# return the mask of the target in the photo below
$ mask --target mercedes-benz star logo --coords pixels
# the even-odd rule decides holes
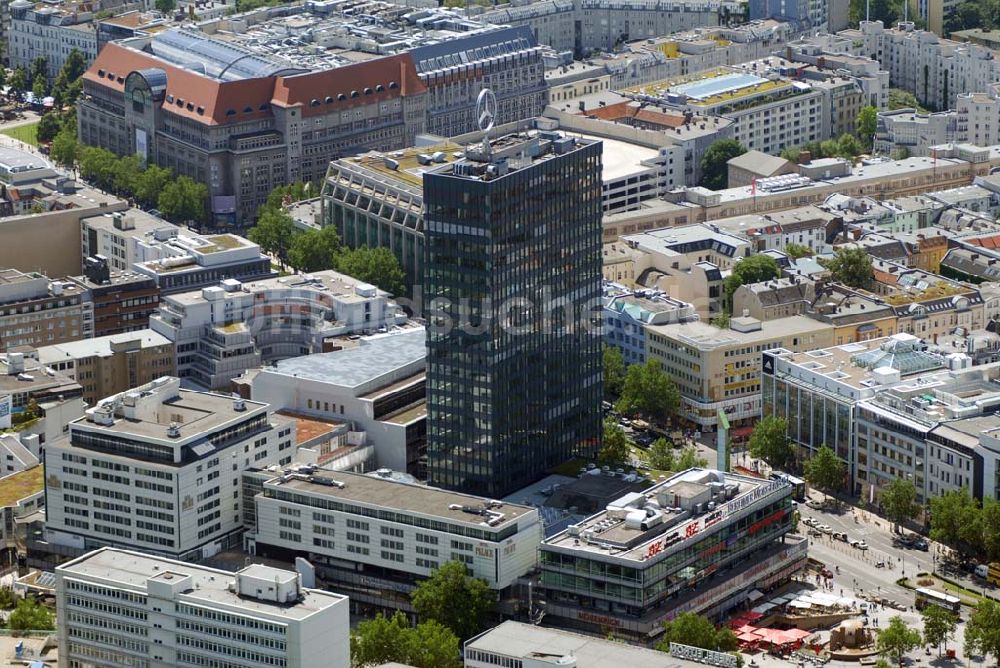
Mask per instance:
[[[476,114],[478,127],[481,132],[488,133],[494,126],[497,113],[497,104],[495,94],[489,89],[483,89],[478,96],[476,106]]]

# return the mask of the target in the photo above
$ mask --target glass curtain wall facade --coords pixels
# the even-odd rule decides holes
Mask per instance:
[[[593,325],[601,310],[601,144],[578,141],[526,166],[521,155],[519,168],[498,176],[486,174],[484,164],[479,176],[461,175],[463,164],[446,173],[427,173],[424,177],[425,228],[424,295],[429,312],[427,375],[428,437],[428,479],[433,485],[475,494],[499,497],[540,478],[551,467],[575,456],[595,454],[600,443],[601,343],[599,328]]]

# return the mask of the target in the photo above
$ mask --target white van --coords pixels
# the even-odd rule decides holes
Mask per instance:
[[[986,579],[988,575],[989,570],[989,566],[986,564],[980,564],[975,567],[974,572],[975,575],[980,578]]]

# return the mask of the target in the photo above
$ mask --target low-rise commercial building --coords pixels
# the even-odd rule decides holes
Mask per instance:
[[[337,337],[382,331],[404,324],[408,318],[385,291],[330,270],[307,275],[272,278],[249,283],[228,279],[215,286],[163,297],[159,310],[150,320],[150,328],[177,345],[177,374],[210,389],[226,388],[231,380],[247,370],[258,367],[261,363],[331,350],[331,340]]]
[[[484,579],[492,589],[505,590],[535,568],[543,529],[537,509],[394,480],[387,471],[369,475],[344,472],[329,473],[319,470],[303,473],[284,471],[264,483],[262,492],[254,497],[256,521],[253,533],[247,536],[248,551],[291,561],[300,555],[319,567],[324,578],[336,582],[338,589],[367,604],[390,608],[409,606],[406,595],[419,581],[450,560],[463,562],[473,576]]]
[[[791,530],[791,488],[787,483],[700,469],[693,469],[674,475],[644,491],[625,495],[594,515],[543,541],[540,548],[541,586],[546,604],[546,617],[559,619],[561,623],[595,632],[610,627],[618,633],[647,643],[663,631],[662,623],[686,611],[716,617],[745,602],[754,589],[766,591],[788,580],[806,561],[806,541],[785,537]]]
[[[99,400],[147,384],[160,377],[176,375],[176,348],[173,342],[151,330],[147,329],[128,333],[99,337],[40,347],[35,352],[40,363],[78,382],[82,387],[84,401],[94,406]]]
[[[199,560],[242,544],[242,519],[239,481],[241,470],[291,460],[294,452],[293,426],[273,416],[265,404],[210,393],[181,390],[179,379],[166,377],[105,399],[69,425],[68,435],[47,444],[45,450],[47,518],[45,538],[57,553],[76,554],[103,546],[138,547],[147,552],[188,560]]]
[[[426,331],[416,327],[402,332],[337,342],[340,350],[282,360],[256,373],[250,382],[250,396],[277,408],[320,419],[333,419],[349,422],[355,431],[363,431],[375,449],[378,466],[410,474],[419,478],[426,478],[426,454],[427,420],[425,375],[426,357]]]
[[[16,563],[16,554],[3,554],[9,550],[15,552],[22,552],[25,544],[25,536],[22,528],[28,517],[44,507],[44,469],[35,458],[33,465],[29,468],[10,473],[4,472],[0,473],[0,554],[5,560],[5,565]],[[0,444],[0,454],[4,454],[4,448]]]
[[[647,358],[659,360],[681,392],[681,415],[702,430],[715,430],[718,420],[718,412],[724,411],[735,428],[732,435],[737,436],[751,429],[761,415],[761,352],[777,348],[800,351],[811,350],[833,344],[833,325],[800,315],[762,322],[747,316],[731,317],[729,328],[723,329],[705,322],[694,322],[646,327]]]
[[[626,364],[644,364],[646,360],[646,326],[698,320],[698,316],[693,305],[672,298],[668,295],[654,290],[632,290],[617,284],[604,284],[603,311],[604,339],[607,345],[614,346],[621,351]]]
[[[105,256],[86,257],[83,275],[70,277],[70,281],[81,287],[85,301],[91,302],[94,313],[94,327],[93,336],[100,337],[141,330],[148,327],[150,317],[155,311],[159,303],[159,289],[152,277],[134,272],[111,272]]]
[[[349,664],[349,601],[345,595],[304,587],[301,574],[258,564],[250,565],[234,573],[153,556],[142,552],[104,548],[59,566],[55,571],[59,657],[69,665],[127,665],[216,667],[221,666],[284,666],[300,668],[347,668]]]

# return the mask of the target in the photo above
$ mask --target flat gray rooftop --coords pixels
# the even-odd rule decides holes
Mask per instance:
[[[32,169],[46,169],[51,168],[51,164],[41,157],[32,153],[12,148],[4,147],[0,149],[0,167],[4,168],[12,172],[26,171]]]
[[[344,488],[330,486],[296,478],[281,482],[279,477],[265,483],[265,489],[285,489],[301,491],[345,501],[351,501],[439,518],[452,522],[486,527],[485,516],[450,508],[452,504],[478,509],[483,507],[484,498],[444,490],[423,485],[408,484],[380,477],[344,472],[320,472],[319,476],[344,483]],[[527,514],[534,513],[535,509],[525,506],[504,502],[495,511],[504,515],[504,519],[493,528],[503,527]]]
[[[225,606],[238,613],[241,608],[249,614],[267,615],[273,618],[286,618],[293,621],[301,620],[345,600],[345,596],[329,592],[302,588],[304,595],[295,605],[280,604],[238,595],[228,589],[229,584],[235,581],[235,573],[120,549],[104,548],[58,567],[65,575],[71,577],[75,575],[102,580],[113,586],[136,590],[145,590],[147,580],[167,572],[191,577],[194,588],[182,594],[182,599],[188,602],[216,607]],[[249,574],[259,576],[265,570],[279,576],[294,575],[290,572],[259,565]]]
[[[426,357],[426,334],[423,328],[362,340],[357,347],[328,353],[315,354],[279,361],[271,372],[311,380],[326,382],[348,387],[356,387]]]
[[[560,630],[547,628],[511,621],[507,621],[469,642],[465,647],[513,658],[547,660],[554,665],[561,665],[560,658],[565,657],[574,659],[573,665],[583,668],[678,668],[699,665],[692,662],[672,657],[666,653]]]

